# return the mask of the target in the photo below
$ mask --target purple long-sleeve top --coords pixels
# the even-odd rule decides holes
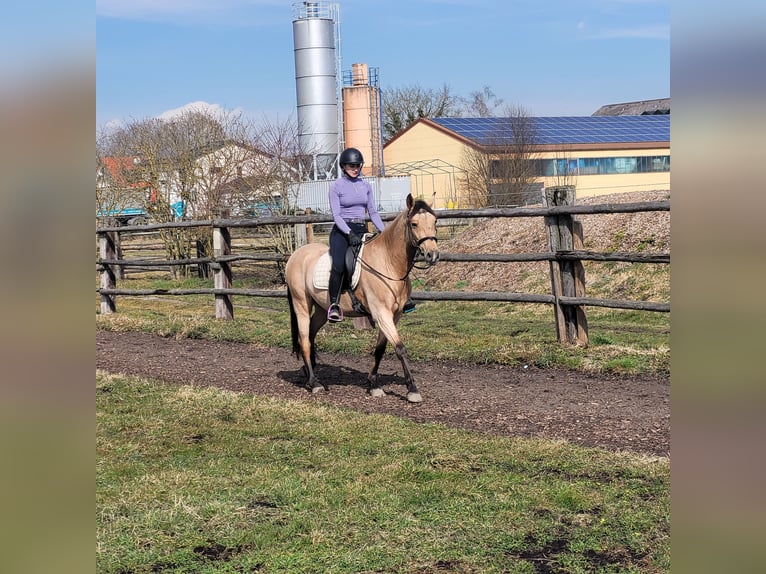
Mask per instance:
[[[329,192],[329,200],[331,212],[336,226],[345,234],[349,234],[350,228],[345,220],[358,219],[365,219],[368,214],[378,231],[382,231],[385,226],[377,210],[372,189],[368,182],[360,178],[351,179],[345,176],[341,176],[331,184]]]

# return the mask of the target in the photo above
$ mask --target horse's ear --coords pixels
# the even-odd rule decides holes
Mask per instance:
[[[412,195],[411,194],[411,193],[407,195],[406,202],[407,209],[408,211],[412,209],[414,202]]]

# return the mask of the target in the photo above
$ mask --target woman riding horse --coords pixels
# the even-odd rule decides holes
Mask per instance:
[[[408,401],[419,403],[422,399],[413,380],[407,353],[396,328],[411,292],[409,275],[416,258],[427,265],[434,265],[439,258],[436,234],[436,215],[429,205],[408,195],[405,209],[377,235],[365,243],[358,265],[360,269],[358,282],[338,298],[332,298],[314,275],[320,259],[328,253],[328,247],[320,243],[309,243],[296,250],[289,258],[285,268],[288,301],[290,309],[293,350],[298,357],[303,359],[307,387],[314,393],[328,388],[317,380],[315,373],[316,361],[315,339],[318,331],[329,320],[325,310],[333,304],[339,305],[347,315],[354,317],[367,317],[379,331],[374,351],[374,360],[367,378],[370,394],[380,396],[385,395],[378,381],[378,369],[388,343],[390,342],[403,367]]]
[[[358,149],[352,147],[346,149],[340,154],[339,163],[342,175],[331,184],[329,191],[329,203],[334,222],[329,238],[329,248],[331,260],[331,272],[329,282],[330,305],[328,309],[327,317],[330,322],[340,322],[344,316],[338,303],[342,287],[345,269],[345,255],[349,246],[359,246],[362,242],[362,238],[367,231],[366,217],[367,213],[378,231],[383,231],[385,226],[376,208],[373,192],[369,183],[360,177],[361,171],[364,161],[362,154]]]
[[[328,309],[328,321],[333,322],[343,321],[343,314],[338,302],[343,286],[345,270],[345,255],[349,246],[360,246],[364,234],[368,231],[365,214],[367,214],[378,231],[383,231],[385,226],[377,210],[372,189],[369,183],[360,177],[364,163],[363,155],[358,149],[351,147],[344,149],[339,158],[341,176],[331,184],[329,191],[329,203],[334,222],[329,238],[329,246],[331,261],[331,272],[329,282],[329,291],[331,303]],[[415,303],[409,298],[403,309],[404,314],[415,310]]]

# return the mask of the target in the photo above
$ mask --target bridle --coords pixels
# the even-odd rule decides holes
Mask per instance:
[[[408,217],[407,228],[408,243],[416,249],[416,254],[410,263],[405,277],[409,274],[413,267],[420,269],[426,269],[431,266],[428,264],[421,266],[416,266],[417,258],[417,253],[421,252],[421,246],[424,242],[432,239],[434,242],[438,243],[438,238],[435,236],[426,236],[419,239],[415,238],[414,233],[412,230],[412,222]]]

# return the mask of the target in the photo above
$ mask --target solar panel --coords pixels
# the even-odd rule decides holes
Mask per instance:
[[[531,123],[531,132],[534,136],[534,143],[545,145],[614,143],[670,142],[670,115],[644,115],[635,116],[530,117],[518,119],[494,117],[488,118],[431,118],[434,122],[455,133],[483,145],[507,145],[513,143],[514,122],[527,121]]]

